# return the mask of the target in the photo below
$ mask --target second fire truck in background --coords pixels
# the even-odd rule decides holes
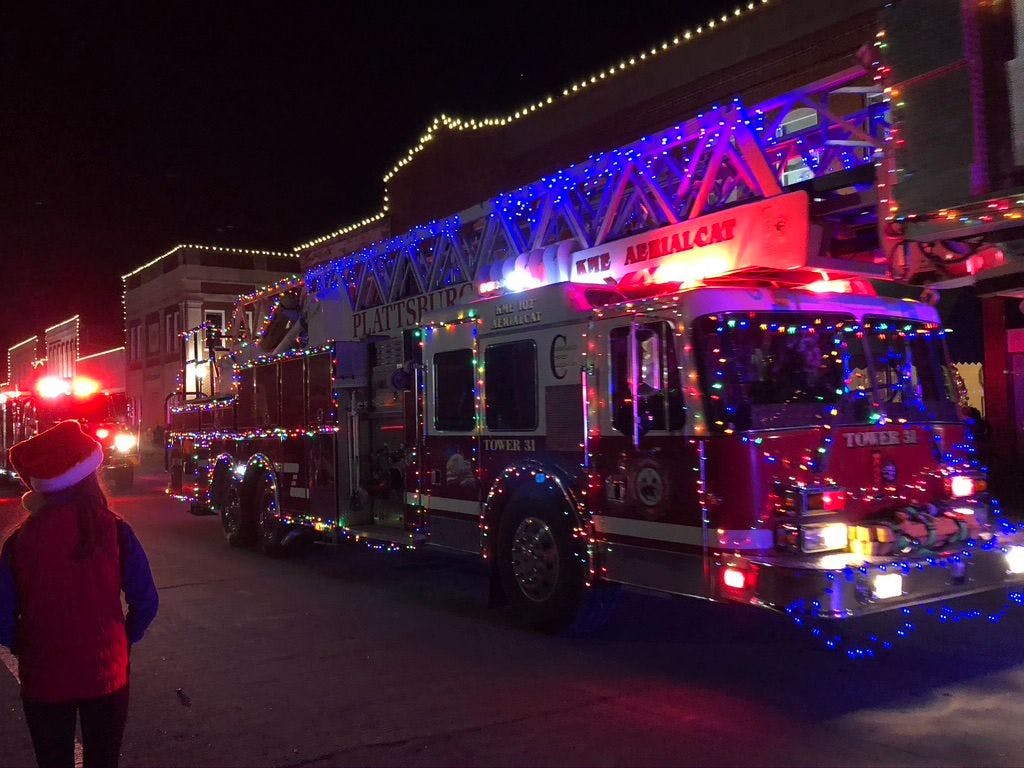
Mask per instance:
[[[14,468],[9,464],[8,449],[15,443],[33,436],[63,420],[79,420],[85,431],[102,444],[104,451],[103,475],[116,489],[127,489],[133,486],[135,470],[139,463],[139,446],[138,425],[132,401],[122,392],[108,392],[101,389],[98,382],[86,377],[68,379],[45,375],[36,381],[32,391],[14,391],[0,392],[0,476],[12,480],[18,479]]]

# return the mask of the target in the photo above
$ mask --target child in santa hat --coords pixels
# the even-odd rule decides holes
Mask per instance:
[[[10,648],[18,658],[24,710],[39,766],[73,766],[76,714],[80,717],[85,768],[117,765],[128,705],[129,647],[140,639],[158,611],[158,597],[146,555],[130,526],[110,510],[95,473],[103,462],[103,446],[84,432],[78,422],[68,420],[10,448],[11,463],[31,490],[23,496],[23,504],[31,514],[7,540],[0,553],[0,643]],[[123,590],[129,610],[124,616],[120,596]]]

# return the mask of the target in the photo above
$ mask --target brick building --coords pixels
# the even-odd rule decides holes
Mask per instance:
[[[2,388],[6,390],[27,390],[31,387],[42,359],[40,352],[40,340],[38,335],[34,335],[9,347],[7,351],[7,381]]]
[[[39,376],[50,375],[68,379],[78,376],[86,376],[98,382],[101,389],[111,392],[125,392],[125,349],[123,345],[115,346],[121,335],[116,328],[82,325],[80,315],[75,315],[46,328],[41,335],[32,336],[8,349],[8,380],[0,389],[30,390]]]

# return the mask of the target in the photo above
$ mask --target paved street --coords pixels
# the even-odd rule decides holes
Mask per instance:
[[[647,764],[753,765],[1021,765],[1024,761],[1024,642],[1024,608],[993,627],[983,620],[947,627],[930,621],[878,661],[851,662],[779,618],[686,601],[625,593],[609,626],[590,638],[553,638],[518,630],[502,610],[484,605],[485,580],[477,564],[433,554],[378,555],[352,545],[336,550],[318,548],[302,558],[280,561],[225,546],[216,517],[197,518],[159,493],[160,479],[152,475],[129,496],[114,497],[115,508],[133,524],[150,555],[162,599],[161,614],[133,655],[132,708],[123,752],[124,765],[620,765]],[[0,672],[0,764],[29,765],[33,761],[12,674]],[[0,499],[0,539],[22,516],[15,495]]]

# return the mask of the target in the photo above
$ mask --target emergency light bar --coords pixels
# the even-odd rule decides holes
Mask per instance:
[[[70,380],[55,376],[44,376],[36,384],[35,389],[39,397],[46,399],[55,399],[62,396],[72,395],[78,398],[85,398],[95,394],[100,391],[99,383],[92,379],[85,377],[76,377]]]
[[[483,282],[478,286],[479,295],[488,295],[502,291],[515,293],[549,284],[528,270],[520,268],[516,268],[501,280],[491,280]]]

